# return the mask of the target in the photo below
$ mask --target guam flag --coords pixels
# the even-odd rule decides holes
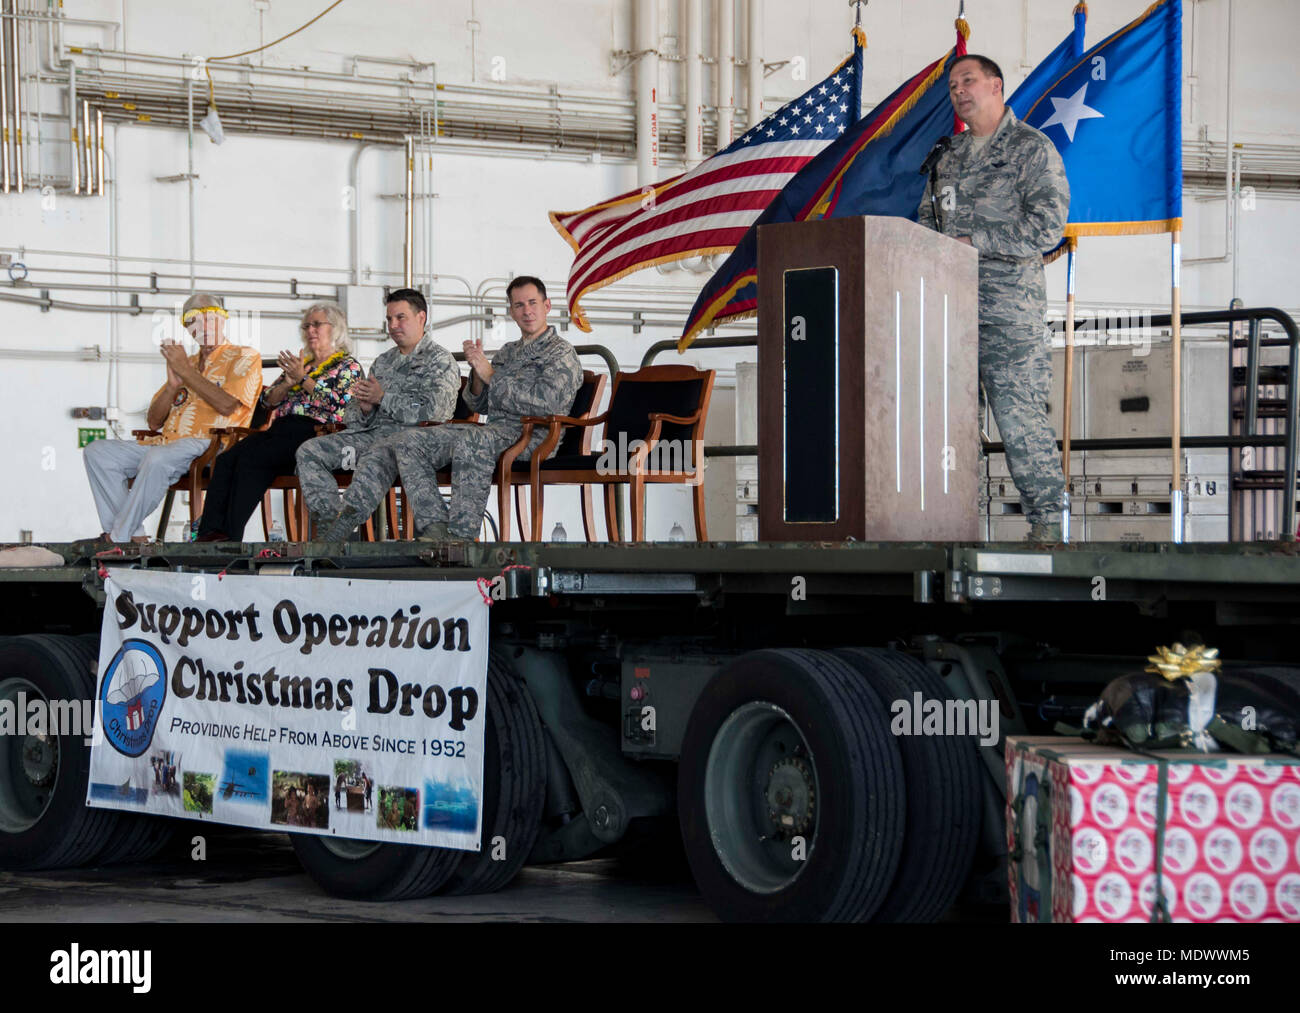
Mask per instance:
[[[705,285],[689,316],[677,349],[683,352],[705,328],[754,314],[757,306],[757,228],[764,224],[863,215],[915,216],[926,181],[916,170],[939,138],[953,132],[954,115],[946,84],[946,72],[953,59],[964,54],[969,28],[959,19],[957,45],[944,56],[924,68],[851,127],[796,174],[749,229],[725,263]]]
[[[1051,139],[1063,158],[1072,196],[1065,236],[1157,233],[1181,229],[1182,160],[1181,155],[1181,0],[1158,0],[1138,18],[1077,58],[1064,59],[1063,52],[1079,34],[1080,15],[1076,7],[1076,33],[1034,71],[1009,102],[1017,115]]]

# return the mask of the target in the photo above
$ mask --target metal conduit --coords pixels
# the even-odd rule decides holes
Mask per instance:
[[[10,21],[13,105],[14,111],[14,136],[16,189],[19,194],[24,191],[24,159],[22,123],[21,54],[17,16],[11,16]],[[16,14],[16,0],[11,0],[11,10]]]
[[[9,193],[11,186],[11,172],[9,142],[10,131],[9,124],[8,83],[8,70],[4,40],[6,23],[6,19],[3,6],[0,6],[0,150],[2,154],[0,160],[3,164],[3,193]],[[10,0],[11,4],[17,0]]]

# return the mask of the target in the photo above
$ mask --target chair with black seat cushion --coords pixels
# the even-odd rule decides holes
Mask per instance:
[[[530,461],[530,486],[532,494],[532,540],[541,540],[544,486],[551,485],[604,485],[606,524],[610,540],[620,540],[617,512],[617,486],[629,485],[632,536],[635,541],[644,541],[646,484],[692,484],[696,539],[707,540],[704,503],[702,445],[715,372],[682,365],[657,365],[615,375],[609,405],[605,413],[585,419],[558,417],[525,419],[525,439],[533,426],[547,425],[548,435]],[[586,429],[604,422],[603,438],[598,453],[585,446],[580,451],[547,457],[550,448],[558,446],[568,429]]]
[[[604,375],[584,370],[582,383],[566,416],[531,417],[525,421],[525,429],[519,441],[503,453],[499,461],[496,478],[501,541],[509,540],[510,533],[508,509],[510,492],[514,489],[516,511],[521,537],[527,538],[530,530],[540,524],[540,501],[535,498],[530,502],[530,513],[534,514],[532,525],[526,522],[522,511],[520,493],[527,487],[525,480],[530,479],[533,462],[550,452],[545,440],[527,460],[517,460],[538,425],[549,425],[551,419],[567,419],[588,420],[599,405],[608,378]],[[561,430],[556,457],[578,458],[588,454],[594,430],[587,426],[574,426]],[[585,537],[589,542],[595,539],[594,509],[590,484],[581,487],[582,513]]]

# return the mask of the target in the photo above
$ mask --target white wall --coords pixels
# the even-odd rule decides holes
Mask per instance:
[[[494,57],[505,58],[506,87],[545,85],[623,97],[630,95],[631,71],[611,77],[611,51],[631,46],[630,0],[553,0],[541,6],[500,0],[397,0],[381,5],[353,0],[294,38],[252,60],[274,65],[349,72],[355,54],[437,62],[440,82],[490,85]],[[356,144],[230,135],[222,147],[195,140],[197,259],[245,266],[200,266],[200,285],[222,291],[221,277],[264,277],[280,293],[297,277],[303,291],[331,293],[348,278],[350,214],[341,201]],[[98,532],[76,443],[78,421],[68,417],[71,406],[113,404],[106,363],[14,358],[15,350],[70,353],[90,344],[109,349],[114,325],[107,314],[38,309],[0,301],[0,349],[11,421],[0,455],[9,490],[0,500],[0,541],[32,529],[37,540],[65,540]],[[560,300],[572,254],[547,221],[546,211],[577,209],[633,186],[635,166],[606,159],[598,164],[440,153],[434,168],[434,266],[439,274],[464,276],[473,285],[519,273],[540,274]],[[123,271],[185,275],[188,245],[186,185],[155,180],[186,170],[185,134],[155,126],[110,127],[107,141],[119,215],[117,244]],[[57,299],[106,303],[106,293],[62,291],[57,282],[107,283],[107,276],[57,274],[72,268],[107,272],[112,199],[57,195],[55,209],[42,209],[40,193],[0,195],[0,251],[24,250],[33,296],[44,281]],[[1248,150],[1252,144],[1300,145],[1287,31],[1295,10],[1287,0],[1237,2],[1236,133]],[[248,0],[213,5],[155,0],[66,0],[68,17],[122,20],[121,44],[134,53],[218,55],[258,45],[258,16]],[[870,105],[952,44],[954,3],[876,0],[864,13],[868,41],[864,99]],[[1079,257],[1079,298],[1098,305],[1159,304],[1168,298],[1168,236],[1084,240]],[[1260,195],[1255,210],[1240,215],[1240,293],[1248,304],[1298,305],[1294,273],[1300,202]],[[998,58],[1008,75],[1008,91],[1071,28],[1070,5],[990,0],[969,6],[970,48]],[[1185,2],[1185,136],[1222,140],[1227,0]],[[367,151],[361,164],[362,283],[380,286],[401,280],[403,223],[401,200],[380,198],[403,190],[402,153],[395,148]],[[801,57],[812,81],[848,51],[851,11],[842,3],[766,1],[762,54],[768,63]],[[1223,203],[1185,199],[1184,256],[1215,256],[1223,251]],[[153,361],[126,361],[120,368],[122,432],[138,426],[163,370]],[[1209,265],[1184,271],[1185,306],[1225,306],[1231,293],[1231,265]],[[608,344],[626,366],[638,363],[648,343],[675,335],[673,330],[600,328],[590,337],[570,329],[569,340]],[[646,288],[675,289],[684,300],[706,277],[647,271],[600,293],[634,309]],[[319,13],[322,0],[273,0],[261,38],[273,39]],[[652,490],[649,536],[664,537],[674,520],[690,531],[689,505],[676,491]],[[120,350],[129,355],[152,355],[153,320],[147,314],[117,317]],[[1091,44],[1140,13],[1143,1],[1092,5],[1088,38]],[[570,538],[581,537],[576,494],[562,493],[548,501],[546,533],[562,518]],[[732,472],[721,465],[710,480],[712,536],[731,538],[729,501],[711,487]],[[261,318],[260,345],[267,354],[295,343],[294,321]],[[792,64],[766,79],[768,109],[807,87],[792,77]],[[719,394],[731,384],[729,366],[753,352],[692,354],[686,360],[723,368]],[[660,2],[661,34],[683,44],[679,0]],[[683,65],[661,61],[663,100],[681,101]],[[716,396],[712,440],[730,443],[730,396]],[[266,311],[302,310],[287,299],[234,298],[231,308]],[[68,42],[109,46],[112,34],[90,27],[69,27]],[[446,346],[457,349],[469,329],[461,325],[436,332]],[[1049,268],[1049,294],[1063,299],[1064,264]],[[172,305],[184,295],[144,295],[145,306]],[[464,285],[446,278],[434,286],[436,294],[464,293]],[[737,71],[736,104],[743,114],[746,103],[744,69]],[[383,312],[377,305],[352,322],[373,328]],[[747,56],[742,0],[735,52]],[[359,352],[369,362],[384,344],[366,339]],[[393,66],[362,64],[364,74],[396,74]],[[35,251],[76,251],[100,256],[92,260]],[[463,314],[464,308],[438,307],[434,318]],[[159,283],[188,289],[187,276]],[[50,145],[43,154],[54,165],[60,149]],[[706,70],[706,103],[712,94],[711,67]],[[677,169],[666,153],[665,176]]]

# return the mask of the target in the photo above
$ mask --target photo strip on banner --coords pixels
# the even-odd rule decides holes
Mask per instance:
[[[211,820],[225,824],[477,851],[480,847],[488,642],[487,605],[473,581],[423,582],[240,576],[120,570],[105,580],[106,601],[99,654],[97,723],[87,802],[90,806]]]

